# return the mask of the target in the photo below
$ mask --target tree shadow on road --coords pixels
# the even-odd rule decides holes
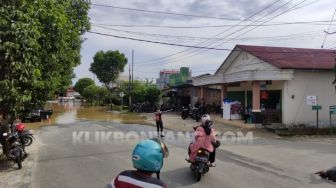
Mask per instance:
[[[191,171],[189,167],[184,167],[176,169],[170,171],[166,171],[161,173],[162,180],[166,183],[168,187],[178,187],[190,185],[197,183],[197,182]]]

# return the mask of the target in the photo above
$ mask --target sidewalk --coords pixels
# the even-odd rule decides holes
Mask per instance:
[[[7,188],[30,188],[31,186],[32,171],[36,160],[38,149],[40,145],[40,140],[37,132],[34,132],[35,139],[34,140],[31,146],[26,147],[26,151],[29,153],[28,157],[23,161],[22,165],[22,169],[18,170],[16,162],[14,165],[9,162],[4,155],[0,155],[0,187]]]
[[[220,115],[214,114],[216,115],[210,115],[213,122],[213,125],[216,131],[223,133],[227,131],[237,132],[239,131],[245,134],[250,131],[252,131],[254,136],[256,137],[263,138],[278,138],[280,137],[263,129],[256,129],[254,124],[246,124],[242,121],[238,120],[224,120]],[[182,120],[179,114],[173,112],[171,113],[166,113],[162,115],[162,117],[164,129],[168,129],[178,131],[192,131],[194,126],[198,124],[195,120],[188,118],[184,120]],[[142,113],[141,115],[145,116],[146,118],[145,122],[150,125],[155,126],[156,126],[154,121],[153,118],[153,114],[151,113]]]

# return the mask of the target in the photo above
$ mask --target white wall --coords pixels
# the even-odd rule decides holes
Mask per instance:
[[[256,71],[257,69],[258,71],[265,70],[279,70],[278,68],[268,63],[267,63],[260,59],[248,53],[244,52],[242,52],[232,63],[227,69],[225,72],[226,74],[230,73],[234,73],[239,72],[250,70]]]
[[[316,111],[313,111],[311,106],[307,105],[307,96],[317,96],[318,104],[322,106],[322,110],[319,111],[320,126],[329,126],[329,105],[336,105],[336,98],[335,87],[331,84],[335,77],[331,71],[302,71],[296,70],[294,73],[294,79],[289,81],[284,81],[283,98],[283,123],[287,124],[287,125],[304,123],[305,124],[316,125]],[[295,97],[292,100],[292,94]]]

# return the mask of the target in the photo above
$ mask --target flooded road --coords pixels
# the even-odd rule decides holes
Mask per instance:
[[[53,101],[46,104],[45,109],[53,109],[53,114],[49,120],[43,120],[40,122],[29,123],[25,123],[28,129],[37,129],[43,126],[59,124],[71,124],[81,120],[91,120],[100,121],[115,122],[127,124],[146,124],[144,120],[147,117],[125,111],[109,111],[109,107],[100,107],[83,104],[79,102],[66,102],[60,103],[57,101]]]

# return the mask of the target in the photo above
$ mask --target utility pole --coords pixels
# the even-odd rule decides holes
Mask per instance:
[[[131,102],[132,104],[131,97],[131,76],[130,63],[129,66],[129,82],[128,86],[129,100],[129,107],[131,107]]]
[[[134,77],[134,50],[132,50],[132,91],[133,91]]]

